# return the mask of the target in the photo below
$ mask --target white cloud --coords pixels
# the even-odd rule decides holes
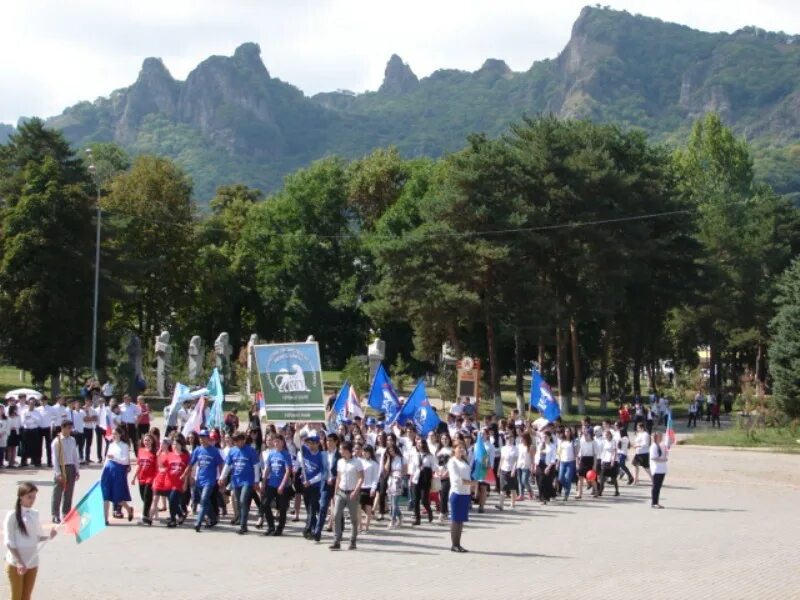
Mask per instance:
[[[513,70],[526,70],[534,60],[555,56],[568,40],[571,27],[585,1],[563,0],[557,3],[526,0],[407,0],[402,3],[361,0],[142,0],[134,2],[114,0],[29,0],[3,3],[0,13],[3,29],[0,44],[0,122],[15,122],[20,115],[53,115],[79,100],[91,100],[134,82],[144,57],[159,55],[176,78],[183,79],[196,64],[211,54],[229,54],[243,41],[257,41],[261,46],[263,59],[271,74],[294,84],[308,94],[340,88],[356,90],[376,89],[380,84],[387,59],[393,53],[399,54],[420,77],[440,68],[477,69],[487,57],[506,59]],[[793,0],[707,0],[619,0],[613,7],[713,31],[732,31],[750,23],[766,29],[800,33],[800,15]]]

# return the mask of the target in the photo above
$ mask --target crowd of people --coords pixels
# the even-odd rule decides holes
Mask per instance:
[[[150,526],[161,521],[168,528],[180,528],[188,519],[197,533],[226,521],[242,536],[254,528],[268,536],[284,536],[287,521],[303,522],[303,537],[317,543],[330,532],[330,550],[340,550],[349,516],[349,549],[356,549],[359,534],[369,534],[383,521],[390,530],[434,521],[450,523],[451,551],[467,552],[461,543],[463,525],[473,512],[484,513],[491,494],[495,494],[494,510],[503,511],[523,501],[545,504],[607,495],[620,496],[620,484],[637,485],[642,474],[651,482],[651,506],[661,509],[660,495],[670,451],[659,432],[653,432],[644,411],[622,405],[619,420],[594,423],[587,416],[578,424],[530,422],[514,411],[510,418],[476,417],[473,411],[454,409],[438,429],[422,437],[413,426],[387,425],[373,416],[336,423],[262,423],[255,404],[242,431],[236,410],[225,414],[223,427],[180,433],[181,418],[168,419],[164,433],[140,420],[150,412],[143,400],[124,397],[120,404],[109,398],[115,416],[110,440],[101,432],[97,439],[97,457],[103,461],[101,481],[106,521],[136,518],[130,487],[137,486],[141,525]],[[44,438],[55,482],[51,505],[52,521],[59,524],[71,509],[73,488],[89,458],[93,426],[93,401],[49,405],[45,398],[38,407],[23,397],[9,404],[7,414],[22,405],[24,415],[48,416],[53,409],[61,423],[48,435],[38,423],[35,434],[22,434],[22,465],[28,460],[38,466]],[[11,551],[6,560],[14,568],[26,562]],[[482,460],[485,469],[477,469],[475,463]]]

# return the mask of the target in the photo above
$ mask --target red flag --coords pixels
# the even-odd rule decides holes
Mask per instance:
[[[488,466],[486,473],[486,475],[484,479],[485,483],[492,485],[496,483],[496,477],[494,472],[492,468]]]

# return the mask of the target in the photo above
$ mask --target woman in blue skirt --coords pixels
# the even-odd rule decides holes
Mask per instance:
[[[471,470],[466,458],[466,448],[462,442],[458,442],[454,447],[454,454],[447,465],[450,482],[450,494],[449,498],[451,523],[451,551],[461,553],[468,552],[460,545],[464,522],[468,521],[471,498],[471,488],[478,482],[471,480]]]
[[[119,426],[113,432],[113,439],[108,447],[105,464],[101,476],[101,486],[104,502],[104,508],[106,524],[108,524],[108,516],[109,506],[112,502],[116,506],[120,506],[126,509],[128,522],[133,520],[133,508],[128,504],[131,500],[127,479],[127,475],[130,470],[130,448],[128,443],[126,430]]]

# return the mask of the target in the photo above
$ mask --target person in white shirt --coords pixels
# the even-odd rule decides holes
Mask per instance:
[[[649,457],[652,464],[652,479],[651,502],[651,507],[661,509],[665,508],[660,503],[660,493],[667,470],[668,450],[666,446],[662,444],[662,434],[658,432],[653,435],[653,440],[649,450]]]
[[[16,461],[17,449],[20,443],[21,423],[18,406],[9,405],[7,412],[9,431],[7,442],[6,455],[8,466],[12,468],[16,467]]]
[[[330,550],[339,550],[343,533],[344,521],[344,511],[347,507],[350,516],[351,526],[351,539],[349,549],[355,550],[360,519],[359,508],[359,500],[361,487],[364,477],[364,469],[361,461],[353,457],[353,443],[346,441],[340,445],[341,457],[337,464],[337,477],[335,487],[335,495],[336,501],[333,519],[334,527],[334,543],[330,545]]]
[[[506,496],[510,496],[511,500],[511,508],[515,510],[517,490],[517,463],[519,456],[519,451],[516,444],[516,436],[512,429],[505,434],[505,443],[500,450],[499,472],[500,488],[500,501],[496,508],[501,511],[504,509],[504,503]]]
[[[650,471],[649,450],[651,442],[651,435],[646,431],[644,423],[637,426],[637,432],[634,441],[635,454],[633,459],[634,471],[634,484],[638,485],[639,479],[639,467],[643,468],[645,472],[652,481],[652,477]]]
[[[617,460],[620,473],[620,478],[625,474],[628,478],[628,485],[632,484],[634,480],[633,476],[626,465],[630,443],[630,441],[628,437],[623,424],[620,421],[616,426],[618,434],[617,443]]]
[[[433,512],[430,503],[430,493],[432,484],[433,470],[436,465],[434,457],[431,453],[427,442],[420,438],[416,438],[416,451],[412,455],[412,464],[410,476],[411,483],[414,491],[413,506],[415,518],[412,525],[420,525],[421,521],[421,506],[424,506],[427,512],[429,522],[433,521]]]
[[[572,429],[568,427],[564,430],[564,439],[559,442],[558,447],[558,454],[559,466],[558,477],[562,492],[564,501],[568,499],[576,469],[576,455],[574,438]]]
[[[383,469],[387,476],[387,495],[390,505],[390,523],[389,528],[393,529],[402,525],[402,514],[400,508],[399,498],[402,494],[403,486],[403,478],[406,470],[403,461],[402,455],[398,447],[392,443],[388,443],[383,463]]]
[[[615,496],[619,496],[619,492],[617,478],[617,445],[610,430],[604,432],[604,438],[601,443],[600,462],[601,470],[598,476],[598,495],[602,497],[606,478],[611,478],[615,489]]]
[[[447,464],[453,452],[452,443],[451,438],[449,434],[444,433],[440,435],[440,443],[435,454],[436,462],[437,466],[434,474],[435,478],[439,483],[439,511],[440,515],[439,522],[444,523],[448,513],[448,507],[450,488],[449,474],[447,468]]]
[[[688,417],[687,428],[691,428],[692,426],[697,427],[697,417],[699,409],[699,405],[696,399],[689,404],[688,411]]]
[[[138,436],[138,431],[137,427],[138,419],[141,413],[139,406],[133,403],[129,394],[124,394],[122,405],[119,405],[119,411],[120,423],[125,427],[132,451],[136,451]]]
[[[447,464],[451,492],[449,497],[451,525],[451,551],[463,553],[468,551],[461,546],[461,540],[464,522],[468,522],[471,499],[471,490],[478,482],[471,480],[471,471],[470,466],[466,459],[466,448],[462,442],[457,442],[454,446],[452,456]]]
[[[101,474],[101,487],[103,495],[105,517],[107,524],[109,506],[112,502],[115,506],[120,506],[126,509],[128,522],[133,520],[134,511],[130,504],[131,498],[128,485],[127,474],[130,469],[130,463],[131,455],[126,430],[119,425],[113,432],[113,437],[108,446],[105,465]]]
[[[520,442],[518,446],[517,474],[518,488],[518,496],[517,500],[524,500],[524,496],[526,491],[528,492],[530,501],[534,500],[534,494],[531,482],[531,478],[533,463],[533,455],[534,451],[532,438],[530,433],[526,432],[520,436]]]
[[[38,489],[32,482],[24,482],[18,486],[15,509],[7,513],[3,528],[4,544],[7,550],[6,559],[11,598],[31,598],[38,572],[39,560],[39,551],[38,544],[54,537],[57,532],[55,528],[50,531],[49,535],[44,535],[39,519],[38,511],[33,509]]]
[[[77,449],[80,457],[82,457],[82,453],[84,445],[84,431],[85,427],[84,422],[84,413],[80,410],[78,397],[70,400],[67,410],[65,418],[73,423],[72,435],[75,439]],[[82,459],[79,461],[84,464]]]
[[[110,381],[106,381],[103,385],[101,389],[101,393],[107,403],[113,396],[114,394],[114,384]]]
[[[597,474],[594,468],[597,451],[597,447],[594,440],[592,430],[587,428],[584,431],[579,444],[578,463],[578,491],[575,499],[582,499],[584,483],[591,489],[593,498],[598,495],[596,484],[596,478]],[[594,472],[595,478],[589,475],[590,472]]]
[[[55,463],[54,472],[54,483],[51,508],[52,518],[54,524],[60,523],[62,518],[68,514],[72,507],[72,499],[75,483],[80,477],[80,459],[76,439],[72,436],[73,422],[66,420],[61,425],[59,433],[52,442],[51,447],[53,458]]]
[[[10,423],[4,406],[0,405],[0,468],[4,468],[4,461],[6,456],[8,441],[10,430]]]
[[[90,454],[93,437],[95,437],[96,429],[98,420],[97,417],[97,411],[93,408],[91,400],[88,397],[84,402],[84,407],[80,410],[84,424],[84,444],[83,448],[79,448],[83,458],[84,463],[91,463]]]
[[[360,506],[365,517],[360,528],[362,532],[368,533],[373,513],[373,506],[376,496],[379,479],[379,465],[376,460],[374,448],[369,445],[366,446],[356,445],[355,450],[356,457],[361,461],[363,467],[364,473],[360,491]]]
[[[35,404],[32,398],[22,410],[20,415],[22,431],[22,458],[20,466],[24,467],[27,466],[29,461],[36,467],[41,467],[42,447],[42,438],[43,432],[41,412],[36,410]]]
[[[546,504],[556,496],[553,486],[553,481],[556,475],[557,447],[553,439],[553,433],[548,430],[543,433],[540,441],[538,442],[534,460],[536,471],[536,481],[541,504]]]

